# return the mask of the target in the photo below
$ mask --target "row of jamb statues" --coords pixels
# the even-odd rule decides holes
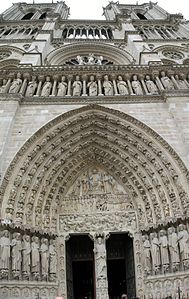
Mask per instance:
[[[167,231],[164,229],[160,230],[159,234],[156,232],[151,232],[148,236],[148,234],[143,235],[144,262],[144,270],[146,275],[155,275],[163,273],[174,272],[189,269],[189,234],[185,225],[181,224],[176,228],[172,226],[167,229]]]
[[[92,96],[103,95],[107,96],[120,95],[143,95],[147,94],[156,95],[162,90],[189,89],[189,84],[186,79],[182,79],[177,75],[169,77],[162,70],[160,78],[157,75],[154,81],[150,75],[145,75],[145,78],[139,80],[139,76],[135,75],[125,81],[121,75],[117,76],[117,78],[110,80],[108,75],[104,75],[102,79],[95,78],[92,74],[87,81],[87,77],[81,80],[79,75],[75,75],[75,80],[67,79],[66,76],[62,76],[60,82],[58,78],[51,80],[51,76],[46,76],[45,82],[41,79],[37,80],[37,76],[32,76],[31,81],[26,78],[22,79],[22,75],[18,73],[15,79],[3,79],[2,85],[0,87],[0,93],[8,93],[12,94],[21,93],[28,97],[37,96],[45,97],[54,96],[59,96],[63,97],[68,96]]]
[[[10,233],[7,229],[0,232],[0,279],[6,279],[29,280],[46,280],[53,281],[56,279],[57,259],[56,251],[55,246],[55,240],[43,237],[39,238],[38,236],[31,236],[27,234],[22,235],[21,233],[17,232]]]

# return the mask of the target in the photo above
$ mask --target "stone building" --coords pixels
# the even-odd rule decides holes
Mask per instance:
[[[126,293],[129,298],[164,298],[168,296],[189,298],[189,191],[188,187],[189,175],[189,25],[181,14],[170,14],[153,2],[131,5],[111,1],[104,9],[105,20],[74,20],[69,18],[69,9],[65,2],[39,4],[15,3],[0,16],[0,173],[1,177],[0,198],[1,223],[0,232],[0,299],[15,299],[54,298],[59,294],[65,299],[115,299]]]

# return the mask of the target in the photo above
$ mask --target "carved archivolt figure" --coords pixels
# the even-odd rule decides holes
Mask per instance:
[[[17,275],[18,273],[21,269],[21,263],[22,259],[21,255],[22,247],[21,241],[21,237],[20,233],[14,233],[13,235],[13,239],[11,244],[12,248],[12,270],[14,275]]]
[[[29,97],[33,96],[35,92],[37,87],[36,76],[32,76],[31,82],[30,80],[28,83],[28,84],[25,96],[29,96]]]
[[[50,241],[49,250],[49,260],[50,258],[49,267],[49,272],[52,279],[55,279],[56,275],[57,267],[57,258],[54,242],[55,241],[51,239]]]
[[[151,80],[149,75],[146,75],[146,79],[145,82],[149,93],[154,94],[158,94],[158,90],[157,87],[153,81]]]
[[[169,227],[168,230],[168,241],[170,254],[172,266],[173,271],[177,271],[179,267],[180,259],[179,255],[178,240],[178,236],[176,232],[174,227]]]
[[[66,95],[67,87],[67,83],[64,81],[66,80],[65,76],[62,76],[61,82],[58,84],[58,91],[57,96],[65,96]]]
[[[49,96],[51,91],[52,85],[51,81],[49,76],[46,77],[46,82],[44,84],[41,92],[41,96],[45,96],[43,97],[48,96]]]
[[[33,236],[32,239],[31,247],[32,251],[31,251],[32,267],[32,272],[34,275],[36,279],[39,275],[40,264],[39,249],[39,238],[35,236]]]
[[[122,76],[118,76],[118,79],[117,84],[118,90],[120,95],[125,95],[129,94],[126,82],[124,80],[123,82]]]
[[[183,262],[185,268],[189,268],[189,234],[185,228],[186,227],[182,224],[179,225],[178,239],[180,248],[181,258]]]
[[[168,238],[167,238],[165,230],[161,230],[160,233],[159,241],[160,245],[161,259],[164,273],[165,272],[168,270],[169,266],[169,262],[168,245]]]
[[[2,230],[0,241],[0,267],[1,273],[7,273],[9,268],[10,250],[10,241],[9,234],[8,230],[4,230],[3,232]]]
[[[97,96],[97,84],[95,80],[94,76],[90,76],[90,80],[88,84],[87,83],[87,87],[89,88],[89,96]]]
[[[133,81],[131,83],[133,89],[135,94],[138,95],[143,95],[143,92],[141,84],[137,78],[137,75],[133,75]]]
[[[174,90],[174,86],[172,80],[167,76],[166,76],[164,71],[162,71],[161,74],[161,81],[163,85],[166,90]]]
[[[46,279],[48,275],[49,261],[49,252],[48,239],[44,238],[40,241],[42,242],[40,249],[41,257],[41,266],[42,278],[45,279]]]
[[[148,238],[148,235],[144,235],[143,237],[143,241],[144,255],[144,270],[147,275],[151,273],[151,246],[150,242]]]
[[[17,75],[17,78],[13,80],[9,89],[9,93],[18,93],[22,84],[21,74],[19,72]]]
[[[3,82],[1,83],[3,83],[1,87],[0,88],[0,93],[5,93],[6,91],[7,84],[7,80],[5,79],[3,79]]]
[[[159,273],[161,263],[160,256],[160,246],[159,241],[157,237],[157,233],[152,233],[150,234],[151,240],[151,248],[152,260],[152,264],[154,272],[155,273]]]
[[[81,95],[82,87],[82,82],[80,81],[80,77],[78,76],[76,76],[76,80],[74,81],[72,85],[73,91],[73,96],[79,96]]]
[[[28,278],[29,278],[30,274],[30,266],[31,262],[30,255],[31,251],[30,236],[28,235],[24,235],[23,238],[22,246],[23,262],[23,275]]]
[[[102,237],[98,237],[97,239],[96,248],[95,247],[94,252],[96,256],[96,272],[97,278],[106,278],[107,273],[106,264],[106,250],[104,240]]]
[[[103,84],[104,90],[104,94],[108,96],[114,95],[113,94],[113,83],[110,81],[109,80],[108,75],[105,75],[104,78]]]

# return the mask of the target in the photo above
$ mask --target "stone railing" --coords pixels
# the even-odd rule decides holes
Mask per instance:
[[[167,67],[160,66],[148,67],[138,66],[134,67],[114,66],[99,67],[81,66],[77,66],[73,67],[41,67],[30,69],[32,68],[21,68],[19,72],[6,73],[5,70],[2,78],[1,76],[0,97],[6,94],[12,95],[19,94],[28,98],[40,97],[45,98],[58,97],[56,98],[83,97],[106,97],[123,96],[124,98],[129,96],[158,96],[165,92],[169,92],[173,93],[180,90],[185,91],[189,90],[189,75],[186,67],[182,68],[176,68],[172,70],[168,70]]]

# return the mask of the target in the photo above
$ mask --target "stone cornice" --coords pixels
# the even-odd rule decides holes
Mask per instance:
[[[78,43],[82,43],[82,44],[86,42],[95,43],[95,44],[102,43],[110,43],[108,44],[117,43],[124,43],[124,39],[88,39],[90,38],[86,39],[71,39],[67,38],[69,39],[57,38],[53,38],[52,44],[57,43],[64,44],[65,42],[74,43],[74,44],[80,42]],[[137,34],[137,32],[134,33]]]
[[[82,19],[68,19],[66,20],[60,20],[59,25],[62,26],[60,25],[65,25],[69,26],[68,25],[72,26],[77,25],[77,26],[80,25],[84,25],[93,26],[91,25],[97,26],[104,25],[109,26],[113,25],[112,26],[118,25],[117,21],[97,20],[92,20],[88,19],[90,20],[85,19],[81,20]]]
[[[39,25],[42,26],[45,22],[45,20],[41,19],[42,20],[37,19],[39,20],[11,20],[13,21],[9,20],[0,20],[0,26],[17,26],[15,27],[30,25],[30,26],[33,25],[31,26],[35,25]]]

